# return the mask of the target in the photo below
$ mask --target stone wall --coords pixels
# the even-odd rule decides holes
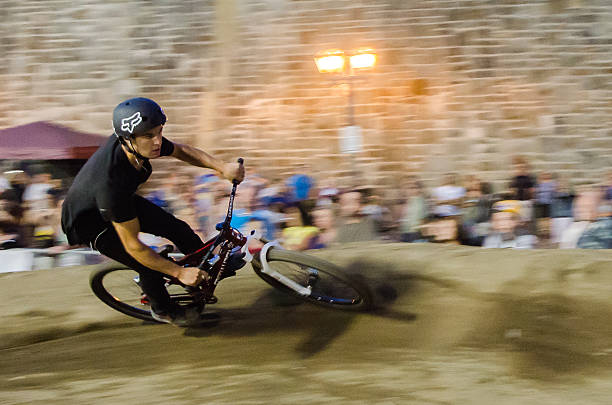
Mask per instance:
[[[433,185],[443,172],[477,173],[501,186],[511,175],[511,157],[521,153],[531,162],[534,171],[550,170],[579,182],[598,181],[612,163],[612,3],[606,0],[266,0],[101,1],[87,0],[4,0],[0,9],[0,129],[41,119],[50,120],[84,130],[110,134],[110,110],[125,97],[143,95],[159,100],[168,114],[167,137],[196,144],[229,159],[240,155],[266,175],[289,173],[296,163],[308,162],[319,177],[347,174],[355,163],[372,185],[395,184],[399,174],[417,172]],[[363,128],[364,150],[353,159],[339,153],[338,129],[347,124],[347,97],[342,78],[319,74],[312,58],[316,52],[330,48],[353,49],[365,46],[378,50],[378,66],[354,79],[355,122]]]

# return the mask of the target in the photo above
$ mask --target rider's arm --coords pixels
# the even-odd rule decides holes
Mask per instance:
[[[221,174],[225,178],[229,180],[235,179],[239,181],[242,181],[244,177],[244,170],[237,163],[226,163],[199,149],[191,146],[177,143],[174,143],[174,149],[170,156],[195,166],[213,169]]]
[[[163,258],[157,254],[138,239],[138,235],[140,231],[140,225],[138,217],[130,220],[122,222],[112,222],[127,253],[140,263],[149,268],[158,271],[176,278],[185,284],[193,285],[200,281],[202,276],[198,268],[183,268],[170,261]]]
[[[224,162],[197,148],[187,145],[176,143],[174,143],[174,149],[171,156],[195,166],[213,169],[221,173],[223,173],[225,166]]]

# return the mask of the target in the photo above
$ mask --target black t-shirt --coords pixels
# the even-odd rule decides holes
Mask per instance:
[[[513,180],[510,187],[517,189],[515,198],[518,200],[527,200],[531,199],[529,189],[534,188],[535,184],[534,180],[528,175],[517,175]]]
[[[86,244],[90,242],[109,225],[110,221],[123,222],[137,217],[134,207],[133,198],[138,187],[148,179],[153,168],[147,158],[144,162],[142,168],[138,170],[130,163],[126,154],[122,149],[119,139],[114,135],[109,138],[106,144],[100,147],[85,164],[80,170],[68,192],[62,207],[62,229],[66,234],[71,245]],[[160,156],[168,156],[173,152],[175,144],[163,137]]]

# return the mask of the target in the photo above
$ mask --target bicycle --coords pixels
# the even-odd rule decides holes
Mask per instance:
[[[274,288],[307,302],[330,308],[355,311],[364,311],[370,309],[372,305],[371,295],[366,284],[355,276],[347,274],[339,267],[325,260],[300,252],[283,249],[279,241],[268,241],[259,237],[260,244],[251,242],[256,238],[254,230],[247,237],[231,226],[234,200],[238,184],[235,180],[229,197],[229,204],[226,219],[215,226],[218,234],[207,241],[202,248],[177,260],[169,255],[175,247],[167,244],[159,254],[181,266],[196,266],[208,273],[209,278],[195,287],[182,284],[178,279],[165,275],[166,286],[172,300],[179,305],[194,306],[202,313],[206,305],[217,303],[214,292],[220,281],[226,278],[233,271],[228,269],[228,263],[232,257],[243,256],[243,261],[250,262],[256,274]],[[148,297],[141,291],[138,273],[122,264],[115,261],[97,266],[90,275],[90,286],[95,295],[103,302],[121,313],[150,322],[158,322],[151,317]],[[238,163],[243,164],[243,160],[239,158]]]

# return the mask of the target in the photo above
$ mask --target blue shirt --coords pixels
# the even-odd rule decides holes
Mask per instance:
[[[290,177],[287,181],[287,185],[292,189],[293,193],[293,198],[298,201],[307,200],[310,190],[314,184],[312,180],[309,176],[302,174],[297,174]]]

